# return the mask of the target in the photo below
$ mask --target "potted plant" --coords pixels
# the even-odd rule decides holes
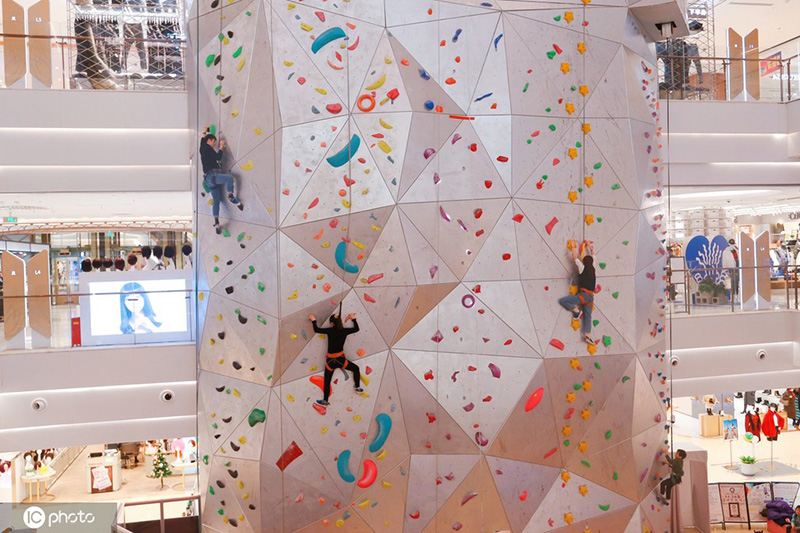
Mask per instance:
[[[709,303],[725,303],[729,301],[727,295],[727,289],[723,283],[716,284],[711,277],[707,277],[698,284],[698,292],[702,294],[706,294],[705,300]]]
[[[740,471],[742,475],[751,476],[755,475],[756,471],[756,465],[755,467],[756,459],[754,456],[745,456],[747,455],[739,457],[742,463]]]

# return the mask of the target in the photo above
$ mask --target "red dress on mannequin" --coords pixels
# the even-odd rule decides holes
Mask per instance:
[[[755,413],[748,412],[745,417],[745,430],[753,434],[753,436],[758,437],[759,443],[761,440],[761,433],[762,429],[761,422],[759,415]]]
[[[776,441],[780,430],[784,423],[784,419],[774,411],[770,410],[765,415],[762,425],[762,430],[767,440]]]

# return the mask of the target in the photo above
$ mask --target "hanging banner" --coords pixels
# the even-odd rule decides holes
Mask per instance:
[[[775,482],[772,487],[775,500],[779,498],[788,502],[793,509],[794,509],[798,491],[800,488],[800,483],[792,482]]]
[[[722,523],[723,521],[722,503],[721,502],[719,484],[709,484],[708,487],[709,507],[710,513],[710,523],[715,524]]]
[[[751,522],[767,522],[760,514],[761,510],[765,508],[766,501],[773,500],[772,494],[771,483],[767,482],[750,482],[746,484],[748,510]]]
[[[723,521],[727,523],[748,523],[747,505],[745,485],[741,483],[731,484],[719,483],[719,490],[722,507]]]
[[[760,73],[761,77],[766,76],[781,69],[782,52],[777,53],[769,56],[763,60],[760,61]]]

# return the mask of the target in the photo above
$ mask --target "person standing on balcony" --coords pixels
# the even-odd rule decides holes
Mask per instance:
[[[203,137],[200,147],[200,152],[204,184],[211,194],[212,198],[212,213],[214,217],[214,227],[217,234],[221,234],[222,230],[219,220],[220,204],[227,188],[229,202],[243,211],[243,205],[236,197],[234,193],[234,178],[233,174],[222,172],[221,163],[224,156],[225,139],[220,141],[220,149],[216,150],[217,137],[213,133],[208,133]]]
[[[731,238],[728,242],[728,246],[724,249],[722,258],[723,266],[727,273],[726,282],[729,286],[730,294],[732,301],[738,292],[739,268],[739,251],[735,244],[735,240]]]

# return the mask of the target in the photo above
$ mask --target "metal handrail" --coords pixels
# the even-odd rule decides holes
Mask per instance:
[[[124,513],[125,508],[128,507],[159,504],[160,519],[160,533],[166,533],[166,520],[164,516],[164,504],[177,502],[197,500],[197,517],[202,516],[201,509],[201,499],[200,495],[187,496],[136,502],[120,502],[117,509],[116,522],[111,529],[112,533],[134,533],[126,528],[127,524],[125,520]],[[123,525],[118,525],[121,520]]]

